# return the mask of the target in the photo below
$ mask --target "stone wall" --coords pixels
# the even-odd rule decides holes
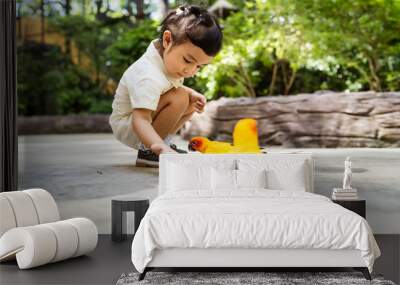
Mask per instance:
[[[43,134],[56,134],[79,133],[107,133],[111,132],[111,128],[108,123],[109,115],[99,114],[94,114],[90,115],[77,115],[55,116],[42,116],[22,117],[18,117],[18,135]]]
[[[235,124],[239,119],[248,117],[257,119],[260,144],[265,145],[281,145],[285,147],[400,147],[400,92],[388,92],[384,93],[368,92],[340,93],[326,92],[325,93],[303,94],[291,96],[279,96],[256,98],[237,98],[231,99],[223,98],[208,103],[204,114],[195,114],[191,122],[186,124],[181,133],[185,140],[198,135],[210,137],[217,140],[230,141],[233,128]]]

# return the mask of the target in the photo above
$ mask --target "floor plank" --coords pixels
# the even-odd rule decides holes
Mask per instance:
[[[0,285],[13,285],[32,284],[34,285],[45,284],[115,284],[121,274],[125,272],[133,272],[134,268],[131,262],[130,255],[130,250],[132,238],[129,238],[125,241],[119,243],[111,242],[111,235],[100,235],[98,245],[95,251],[88,255],[28,270],[19,270],[17,266],[16,262],[8,262],[0,265]],[[376,235],[375,237],[382,252],[382,256],[375,262],[375,272],[383,274],[385,278],[393,281],[399,284],[399,273],[400,269],[399,258],[400,235]]]
[[[127,240],[123,242],[117,243],[111,241],[111,235],[99,235],[99,240],[96,250],[91,253],[87,256],[83,256],[27,270],[19,270],[15,262],[8,262],[0,265],[0,285],[45,284],[115,284],[122,273],[126,272],[130,272],[134,270],[130,257],[130,253],[131,239]]]

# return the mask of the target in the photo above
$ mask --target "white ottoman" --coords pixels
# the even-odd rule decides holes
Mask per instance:
[[[0,214],[1,218],[0,229],[0,261],[7,261],[16,258],[18,265],[20,269],[27,269],[45,264],[83,255],[95,249],[98,239],[98,232],[94,223],[90,220],[86,218],[75,218],[63,221],[59,221],[60,218],[58,208],[52,196],[46,191],[42,189],[31,189],[29,190],[0,193]]]

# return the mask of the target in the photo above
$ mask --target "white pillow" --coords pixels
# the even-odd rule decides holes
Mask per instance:
[[[236,170],[236,175],[237,187],[238,189],[245,188],[267,188],[267,172],[266,168],[261,170]]]
[[[224,191],[232,191],[239,190],[243,188],[267,188],[267,178],[266,174],[267,172],[265,169],[257,171],[258,170],[238,170],[220,169],[212,168],[211,174],[212,180],[212,189],[217,192]]]
[[[211,189],[211,166],[199,166],[179,164],[173,163],[169,163],[168,168],[167,187],[168,191],[177,191],[196,190],[200,190],[204,189],[207,190]]]
[[[238,168],[241,170],[254,170],[267,169],[267,188],[275,190],[300,191],[306,191],[307,187],[306,172],[306,164],[304,160],[295,160],[297,159],[289,160],[261,160],[255,159],[251,160],[247,160],[240,159],[238,162]]]
[[[217,190],[233,191],[237,189],[236,184],[237,186],[236,179],[236,170],[228,169],[219,169],[212,167],[211,175],[212,187],[213,191]]]
[[[292,191],[301,191],[305,192],[307,188],[306,187],[306,183],[304,170],[303,165],[298,165],[298,167],[294,168],[289,171],[285,172],[280,169],[271,169],[268,173],[268,188],[272,189]]]

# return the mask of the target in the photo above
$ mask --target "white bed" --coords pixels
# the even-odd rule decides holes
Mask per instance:
[[[136,232],[132,245],[132,261],[137,270],[142,273],[141,280],[149,269],[157,267],[301,267],[352,267],[361,269],[366,278],[370,278],[374,260],[381,254],[366,220],[358,215],[334,203],[324,196],[313,194],[314,165],[310,154],[286,154],[272,153],[260,155],[231,155],[175,154],[161,155],[160,160],[159,196],[154,200]]]

